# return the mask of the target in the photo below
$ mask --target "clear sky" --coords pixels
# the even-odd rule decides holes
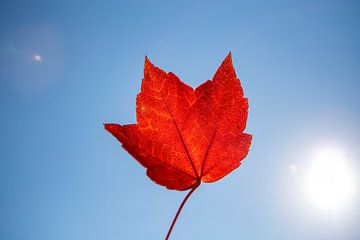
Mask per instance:
[[[359,204],[360,140],[360,27],[360,4],[356,1],[209,1],[202,0],[181,1],[37,1],[2,0],[0,4],[0,112],[0,240],[74,240],[163,239],[180,202],[186,193],[168,190],[155,184],[146,177],[145,170],[125,152],[115,139],[103,130],[103,122],[135,123],[135,98],[140,88],[145,54],[156,65],[179,76],[183,81],[193,87],[212,77],[224,57],[231,50],[235,67],[250,103],[247,131],[253,135],[251,150],[241,167],[217,183],[201,185],[186,205],[173,232],[173,239],[242,239],[311,240],[330,239],[353,240],[360,239],[360,208]],[[330,190],[314,200],[305,182],[318,182],[311,174],[313,163],[319,157],[313,152],[339,149],[346,168],[345,175],[336,189],[330,184]],[[337,202],[334,207],[324,209],[325,202],[340,195],[349,196],[343,201]],[[319,169],[329,168],[335,164],[322,164]],[[352,188],[344,194],[341,189]],[[315,195],[323,190],[315,189]]]

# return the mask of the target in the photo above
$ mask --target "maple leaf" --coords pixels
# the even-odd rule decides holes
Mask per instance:
[[[244,96],[243,91],[232,64],[231,54],[230,52],[216,72],[212,80],[207,81],[194,89],[184,83],[172,72],[167,73],[152,64],[147,57],[145,58],[144,77],[141,87],[141,92],[137,95],[136,104],[136,112],[137,124],[124,125],[114,124],[105,124],[105,129],[118,139],[124,148],[142,165],[147,169],[147,174],[153,181],[170,189],[179,190],[192,189],[183,202],[174,220],[175,221],[183,205],[194,190],[203,182],[215,182],[222,178],[238,167],[246,156],[250,148],[252,136],[244,133],[248,112],[248,100]],[[174,221],[167,235],[169,235],[174,224]]]

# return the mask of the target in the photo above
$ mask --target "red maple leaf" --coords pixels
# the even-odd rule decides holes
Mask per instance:
[[[179,209],[168,233],[167,239],[185,202],[195,189],[203,182],[215,182],[222,178],[238,167],[247,154],[251,143],[252,136],[243,132],[246,126],[248,111],[248,100],[244,96],[240,82],[236,75],[232,63],[230,52],[215,74],[212,80],[207,81],[194,89],[184,83],[173,73],[167,73],[153,65],[146,56],[145,58],[144,77],[141,87],[141,91],[137,96],[136,102],[137,124],[124,125],[114,124],[105,124],[105,128],[121,142],[123,147],[142,165],[147,169],[147,174],[153,181],[170,189],[179,190],[192,189],[185,198]]]

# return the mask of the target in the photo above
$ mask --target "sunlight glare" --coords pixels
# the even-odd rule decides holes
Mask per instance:
[[[355,190],[355,182],[351,172],[350,166],[349,166],[343,150],[336,147],[326,147],[318,149],[315,153],[313,160],[305,180],[305,189],[307,198],[312,205],[322,210],[333,211],[340,209],[346,206],[354,196]]]
[[[293,164],[289,165],[289,168],[291,172],[297,172],[298,170],[298,166],[296,164]]]

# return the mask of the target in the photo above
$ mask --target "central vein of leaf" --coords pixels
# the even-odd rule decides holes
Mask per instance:
[[[182,145],[189,160],[193,170],[196,177],[196,179],[200,179],[193,162],[192,160],[189,152],[184,141],[180,130],[171,112],[164,100],[163,98],[163,100],[171,118],[179,135]]]
[[[203,175],[203,171],[204,165],[208,155],[209,151],[210,148],[214,140],[215,135],[216,131],[216,130],[215,126],[214,129],[212,133],[212,135],[207,148],[206,151],[202,164],[200,172],[200,179]]]

